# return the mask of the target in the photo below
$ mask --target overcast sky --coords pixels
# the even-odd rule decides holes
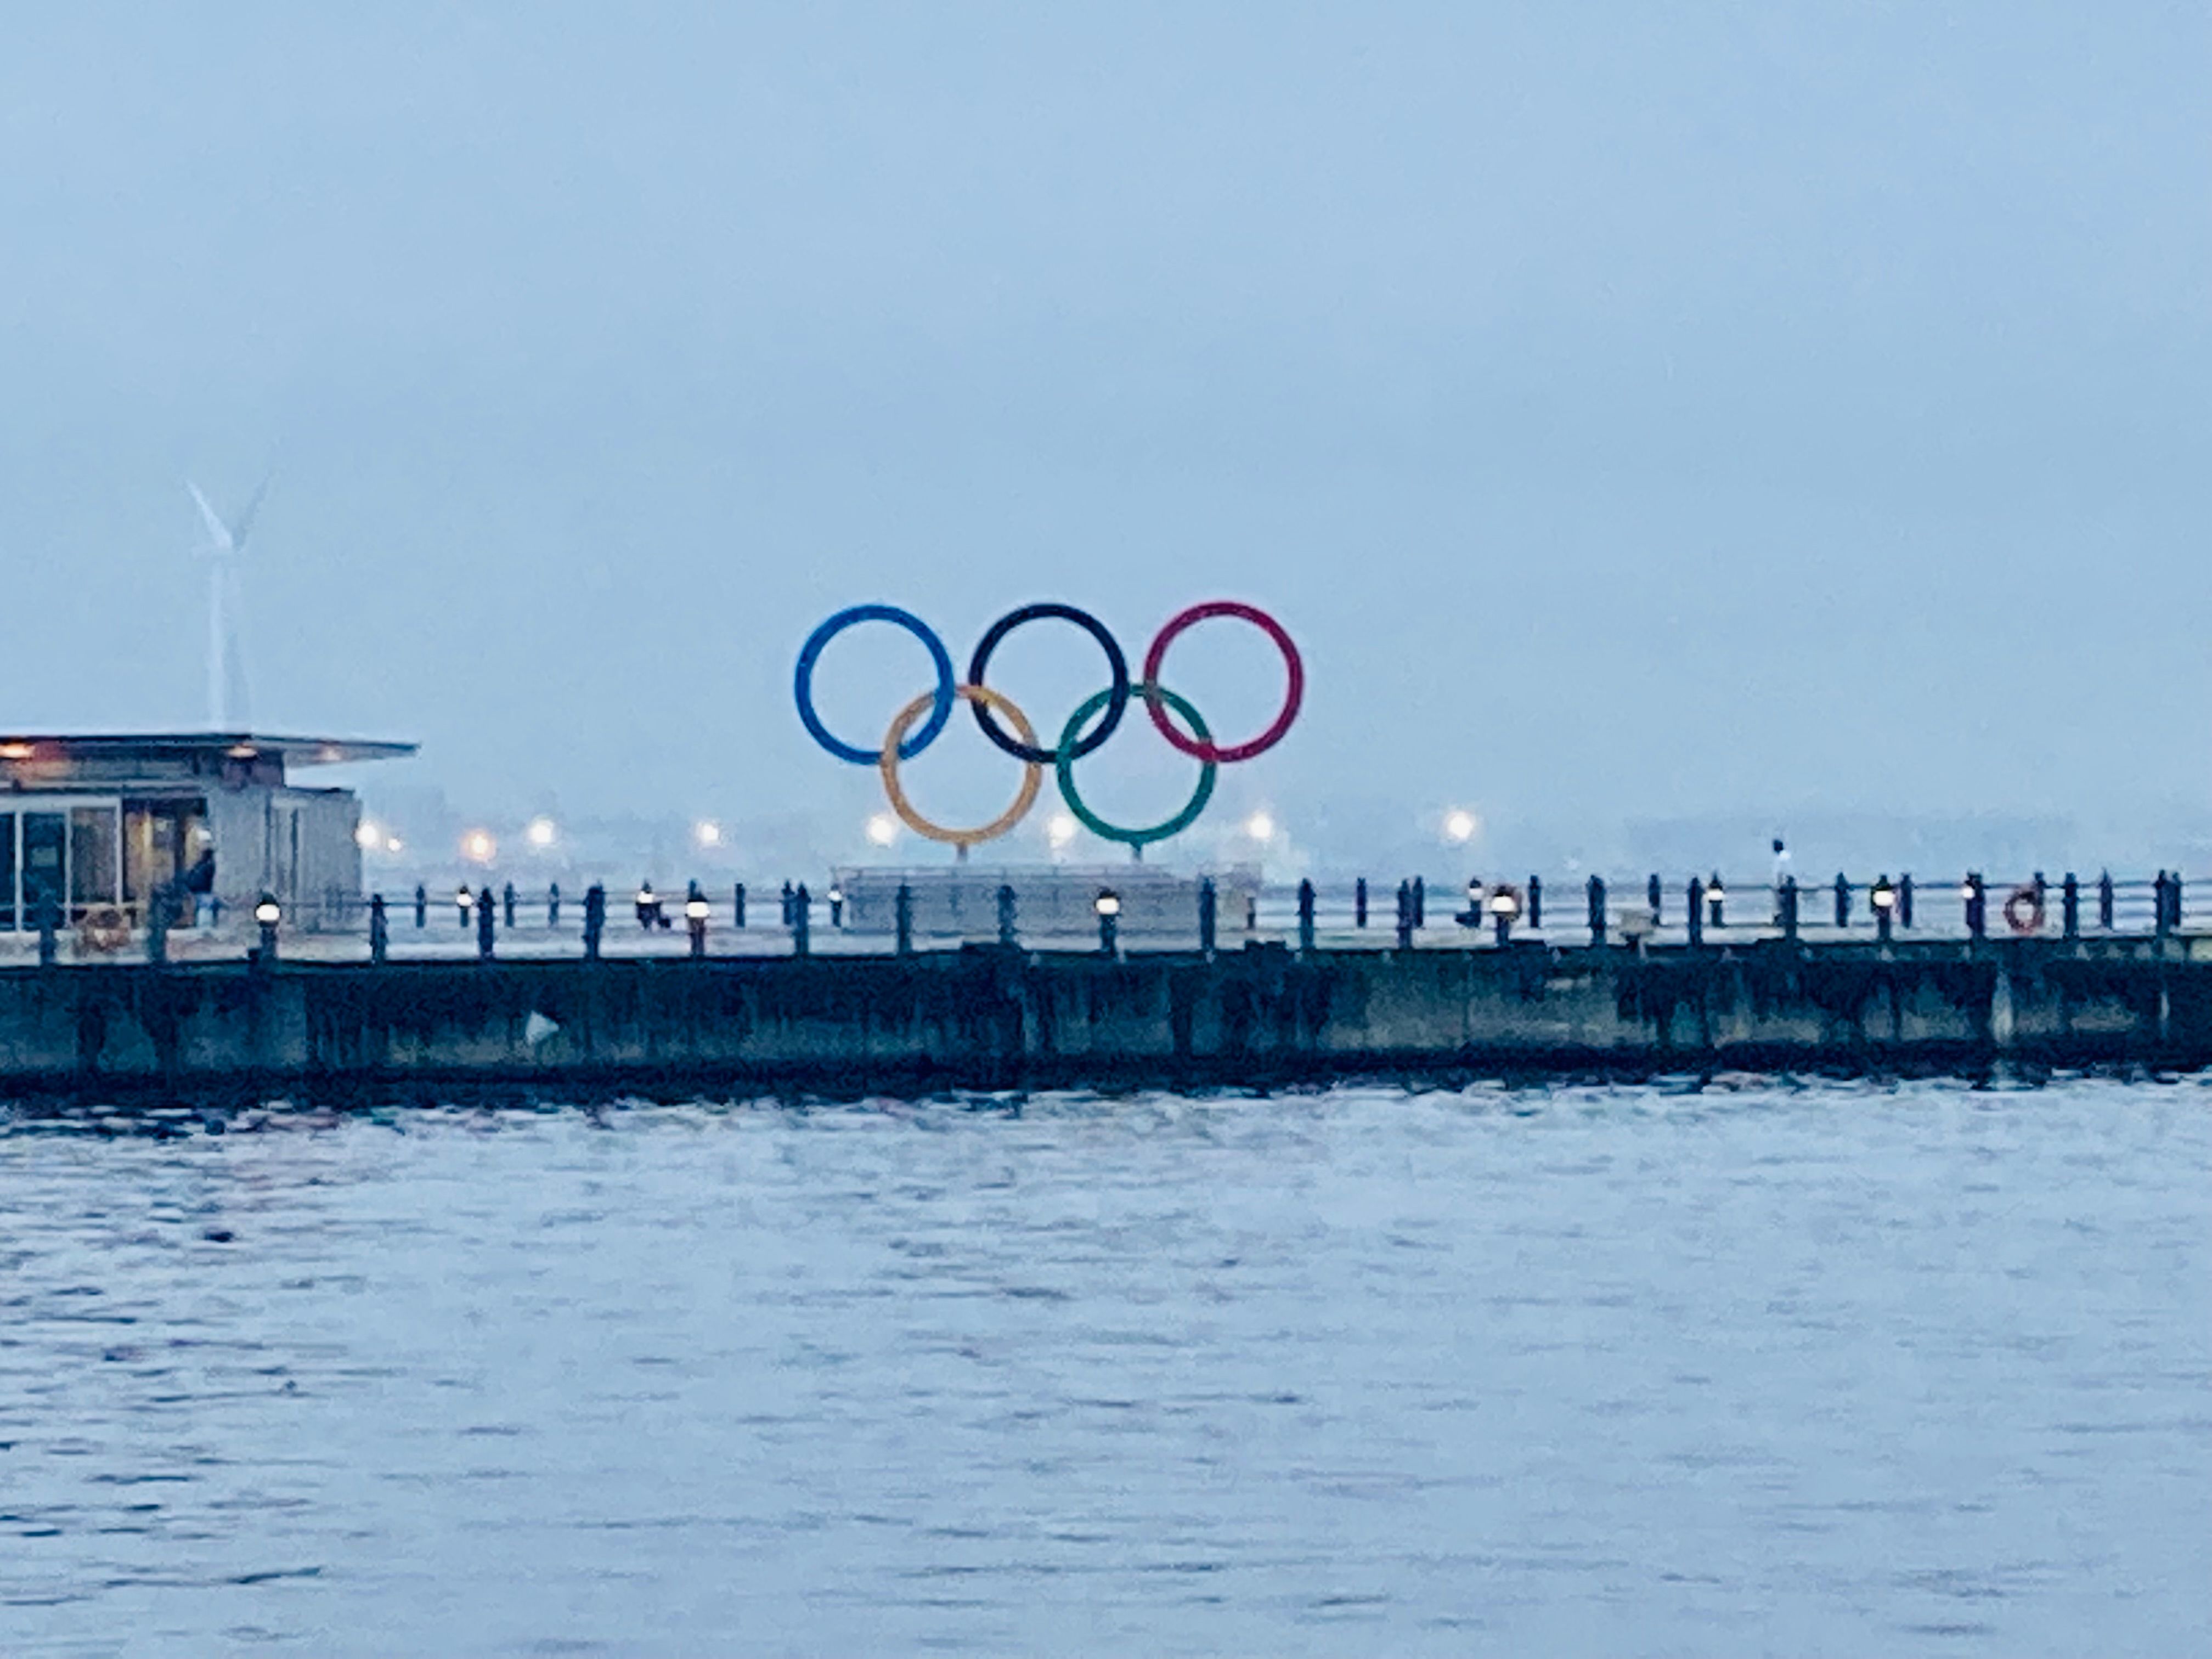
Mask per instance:
[[[258,725],[420,739],[404,776],[478,808],[860,814],[875,785],[811,747],[790,708],[791,659],[818,617],[856,599],[893,599],[937,623],[959,662],[994,615],[1038,597],[1096,606],[1134,656],[1182,604],[1232,594],[1277,610],[1308,656],[1305,718],[1275,754],[1222,776],[1224,805],[1264,800],[1300,824],[1476,805],[1496,822],[1611,820],[1747,810],[2165,811],[2212,798],[2212,594],[2207,594],[2212,37],[2203,5],[2033,6],[726,6],[13,8],[0,63],[0,528],[10,603],[3,717],[18,728],[178,727],[204,721],[202,586],[186,477],[231,505],[276,469],[246,568],[246,650]],[[1216,624],[1176,647],[1174,678],[1229,734],[1265,722],[1279,673],[1258,641]],[[824,712],[863,743],[928,681],[920,653],[893,638],[848,640],[825,665]],[[1005,653],[1004,685],[1050,728],[1103,674],[1079,635],[1038,630]],[[1135,726],[1085,774],[1132,816],[1171,806],[1186,775]],[[921,783],[948,817],[993,811],[1012,779],[965,731]]]

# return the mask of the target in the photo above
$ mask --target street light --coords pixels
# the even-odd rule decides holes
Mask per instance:
[[[1271,814],[1264,809],[1253,812],[1243,825],[1247,836],[1263,843],[1273,840],[1277,831],[1277,826]]]
[[[701,848],[712,848],[719,846],[722,840],[722,830],[719,823],[710,820],[702,820],[695,824],[693,832],[696,842]]]
[[[1510,886],[1501,885],[1492,892],[1486,905],[1491,915],[1498,944],[1504,945],[1510,941],[1510,930],[1521,912],[1520,895]]]
[[[377,848],[384,838],[382,830],[374,822],[363,820],[357,825],[354,836],[357,846],[365,851]]]
[[[867,839],[876,847],[888,848],[896,841],[898,831],[897,821],[889,814],[879,813],[871,817],[866,823],[866,832]]]
[[[551,848],[556,838],[556,828],[550,817],[541,817],[531,820],[526,830],[526,839],[533,848],[542,850]]]
[[[1101,888],[1094,901],[1094,909],[1098,920],[1101,953],[1109,957],[1115,955],[1119,918],[1122,906],[1122,900],[1114,890]]]
[[[1079,832],[1079,824],[1072,814],[1062,812],[1054,815],[1048,821],[1047,832],[1049,845],[1055,850],[1063,848],[1072,842]]]
[[[704,957],[710,905],[696,883],[690,885],[684,908],[687,928],[690,954],[696,958]]]
[[[276,955],[278,927],[282,919],[282,908],[273,895],[264,890],[255,905],[252,914],[259,929],[259,960],[273,960]]]
[[[469,832],[463,839],[462,850],[466,858],[481,865],[489,865],[496,856],[497,844],[495,838],[485,830],[479,829]]]
[[[1443,831],[1446,840],[1455,844],[1465,844],[1473,839],[1480,827],[1479,819],[1474,813],[1465,809],[1453,809],[1446,814],[1443,823]]]

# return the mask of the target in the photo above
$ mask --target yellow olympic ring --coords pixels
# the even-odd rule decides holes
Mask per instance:
[[[909,729],[938,699],[934,690],[911,701],[892,720],[878,757],[878,765],[889,804],[900,820],[922,837],[963,848],[989,841],[1011,830],[1030,811],[1039,791],[1044,767],[1035,762],[1025,762],[1023,780],[1013,803],[1000,817],[978,828],[963,830],[943,827],[922,817],[911,805],[898,779],[900,749]],[[1023,744],[1035,748],[1036,731],[1018,708],[1003,694],[981,684],[963,684],[955,688],[957,697],[1000,714],[1013,725]]]

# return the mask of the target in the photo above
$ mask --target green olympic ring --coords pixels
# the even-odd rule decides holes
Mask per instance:
[[[1181,833],[1200,817],[1209,801],[1217,780],[1218,763],[1210,757],[1202,759],[1200,780],[1193,794],[1180,812],[1150,828],[1125,828],[1108,823],[1092,812],[1080,798],[1073,777],[1076,740],[1085,721],[1114,697],[1113,687],[1093,695],[1073,712],[1062,731],[1056,751],[1057,780],[1064,801],[1073,814],[1095,835],[1138,848]],[[1130,689],[1164,702],[1188,723],[1199,743],[1211,744],[1211,732],[1194,707],[1181,696],[1150,681]]]

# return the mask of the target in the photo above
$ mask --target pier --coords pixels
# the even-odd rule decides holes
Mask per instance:
[[[569,928],[525,951],[443,921],[443,943],[408,957],[387,938],[372,955],[355,936],[319,935],[312,959],[285,945],[247,957],[0,965],[0,1075],[12,1091],[118,1098],[226,1091],[483,1085],[567,1089],[861,1092],[1181,1085],[1269,1085],[1358,1075],[1709,1073],[1725,1070],[1884,1072],[2132,1063],[2172,1068],[2212,1063],[2212,936],[2181,927],[2178,883],[2141,926],[2098,930],[2094,909],[2031,936],[1938,930],[1907,938],[1888,922],[1820,937],[1776,925],[1700,927],[1697,938],[1553,928],[1550,934],[1478,926],[1324,927],[1310,899],[1286,928],[1126,946],[1103,916],[1096,939],[928,941],[769,929],[617,931],[586,952]]]

